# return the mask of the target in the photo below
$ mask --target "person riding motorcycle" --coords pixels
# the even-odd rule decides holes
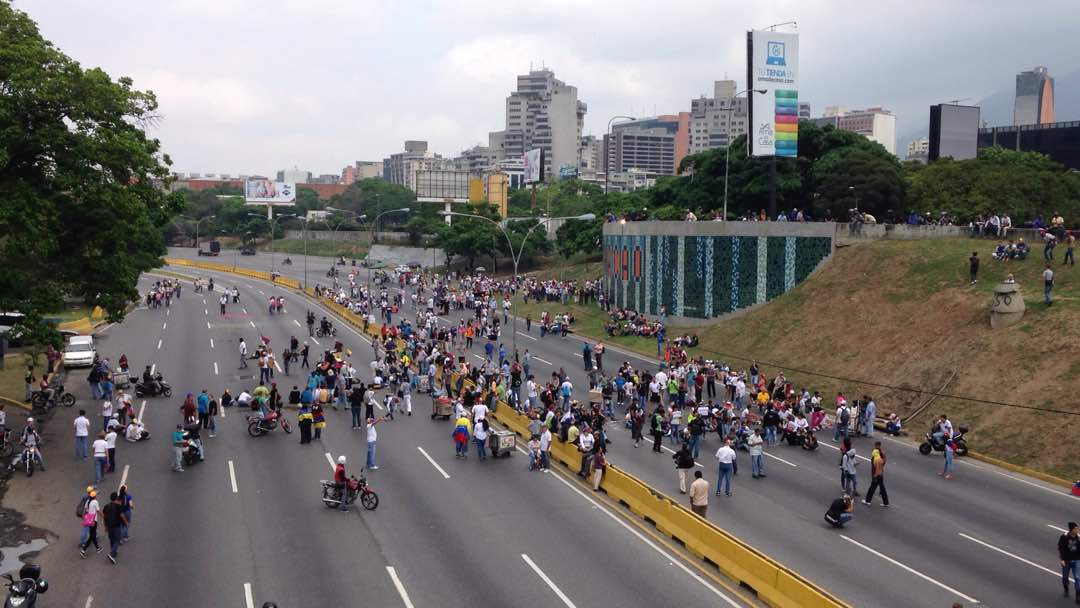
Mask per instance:
[[[338,463],[335,469],[334,478],[335,488],[338,493],[340,503],[339,507],[341,511],[348,511],[348,506],[346,501],[348,496],[348,479],[345,466],[347,460],[345,455],[341,455],[338,459]]]
[[[330,335],[331,329],[331,324],[327,318],[323,316],[320,322],[320,329],[324,335]]]
[[[151,372],[151,366],[147,364],[142,375],[142,381],[143,389],[151,395],[161,393],[161,386],[156,377]]]
[[[37,448],[35,453],[42,471],[46,469],[44,460],[40,448],[41,438],[36,428],[34,419],[31,417],[26,418],[26,425],[23,430],[21,436],[21,442],[24,447],[32,447]]]

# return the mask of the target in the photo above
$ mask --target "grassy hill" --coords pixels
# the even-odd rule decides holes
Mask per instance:
[[[837,249],[833,259],[805,283],[763,307],[694,331],[702,340],[701,355],[743,366],[756,359],[771,373],[781,367],[797,385],[819,390],[827,397],[842,389],[849,398],[869,394],[878,399],[879,411],[911,412],[929,396],[872,384],[942,392],[963,397],[1080,413],[1080,404],[1073,393],[1080,384],[1080,355],[1076,347],[1080,331],[1080,270],[1059,265],[1064,249],[1057,250],[1055,304],[1049,308],[1042,304],[1042,247],[1036,247],[1027,261],[1002,263],[990,259],[994,241],[956,239],[931,241],[879,241]],[[1079,418],[942,396],[906,428],[919,433],[938,413],[948,413],[953,422],[971,426],[971,449],[1071,479],[1080,479],[1080,461],[1073,432]],[[992,286],[1012,271],[1028,305],[1024,319],[1012,328],[990,329],[988,310]],[[573,307],[582,324],[577,331],[600,336],[604,314],[596,308]],[[975,249],[983,259],[979,283],[969,287],[967,259]],[[608,341],[655,355],[655,340],[622,338]],[[541,306],[529,306],[535,317]],[[682,332],[673,326],[668,335]]]

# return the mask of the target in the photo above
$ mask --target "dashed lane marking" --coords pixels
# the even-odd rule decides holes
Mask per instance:
[[[228,469],[230,478],[231,488],[233,493],[238,493],[237,483],[233,460],[228,460]]]
[[[397,574],[394,567],[390,566],[386,566],[386,569],[406,608],[414,608],[414,607],[407,592]]]
[[[857,546],[878,557],[885,560],[918,577],[943,589],[973,604],[979,603],[978,600],[963,593],[900,562],[842,534],[839,536],[846,541]]]
[[[521,556],[526,563],[557,596],[567,608],[576,608],[575,605],[565,594],[535,563],[528,555],[523,553]]]
[[[960,536],[985,547],[1002,554],[1033,567],[1048,573],[1056,577],[1061,574],[1017,555],[994,546],[981,540],[964,533],[959,533]]]
[[[418,450],[429,462],[445,479],[449,479],[450,475],[420,446],[416,446]]]

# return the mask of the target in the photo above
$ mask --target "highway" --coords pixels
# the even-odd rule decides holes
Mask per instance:
[[[362,431],[350,431],[348,414],[330,410],[322,441],[301,447],[296,433],[249,438],[242,413],[231,407],[217,421],[217,438],[206,438],[207,459],[179,474],[169,471],[172,454],[168,435],[180,419],[179,406],[187,392],[232,390],[234,394],[255,384],[254,366],[239,371],[238,337],[253,344],[260,334],[270,336],[279,349],[292,334],[302,338],[303,306],[291,296],[287,315],[269,315],[263,306],[270,284],[218,277],[216,283],[240,288],[242,304],[230,304],[227,316],[218,315],[215,295],[194,294],[189,284],[169,309],[139,309],[100,336],[98,350],[115,361],[126,352],[134,371],[151,364],[174,386],[174,397],[134,400],[154,438],[149,443],[118,445],[118,469],[102,487],[104,492],[126,479],[137,502],[130,542],[122,547],[117,567],[91,552],[84,562],[75,548],[79,524],[71,514],[84,485],[91,480],[91,464],[72,461],[70,424],[75,411],[58,411],[47,428],[49,470],[31,478],[15,477],[6,502],[30,512],[29,523],[50,529],[58,536],[39,558],[52,585],[45,605],[92,607],[169,605],[258,606],[270,599],[281,607],[326,605],[419,606],[576,606],[617,605],[744,606],[746,602],[699,566],[686,563],[659,538],[625,521],[613,506],[564,474],[528,472],[522,454],[499,460],[454,460],[449,423],[429,419],[430,400],[417,395],[417,414],[378,425],[378,471],[368,472],[369,482],[382,499],[377,510],[342,513],[322,506],[318,480],[332,477],[331,462],[344,453],[353,473],[363,464],[366,446]],[[75,370],[67,381],[97,428],[100,403],[90,401],[83,374]],[[371,349],[359,336],[343,329],[338,338],[354,351],[358,370],[365,371]],[[295,370],[290,378],[279,372],[276,379],[285,392],[304,377]],[[312,344],[313,357],[330,344]],[[153,277],[143,276],[139,288],[145,291]]]
[[[743,473],[734,478],[734,497],[712,496],[708,517],[730,532],[857,606],[951,606],[953,602],[991,606],[1029,606],[1061,601],[1060,574],[1056,557],[1056,540],[1068,521],[1080,518],[1080,503],[1063,488],[970,459],[957,459],[957,475],[948,482],[937,475],[942,463],[940,454],[922,457],[911,442],[881,436],[889,461],[885,476],[892,505],[885,510],[877,497],[872,508],[856,502],[855,520],[843,530],[833,530],[821,520],[829,502],[841,493],[838,464],[840,455],[827,433],[820,434],[821,446],[815,453],[781,445],[766,450],[767,479],[755,480],[749,477],[749,459],[744,452],[738,456]],[[634,450],[627,431],[612,425],[610,460],[668,495],[679,495],[669,442],[663,455],[652,454],[648,442]],[[519,323],[518,348],[533,353],[533,372],[540,381],[562,366],[569,372],[579,400],[587,383],[582,364],[580,339],[525,334],[523,323]],[[708,481],[716,481],[716,435],[703,442],[699,463]],[[860,455],[859,486],[863,493],[869,485],[871,439],[859,438],[854,441]],[[636,367],[655,366],[656,361],[609,347],[604,366],[611,369],[627,359]],[[326,258],[309,263],[309,283],[325,282]],[[241,265],[267,270],[269,258],[260,255]],[[296,262],[283,273],[298,276]],[[474,357],[482,356],[482,341],[477,341]],[[978,432],[970,436],[974,449],[978,447]]]

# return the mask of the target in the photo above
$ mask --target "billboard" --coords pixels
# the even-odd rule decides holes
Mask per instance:
[[[748,85],[749,91],[748,152],[751,156],[797,157],[798,153],[798,34],[755,30],[748,33]],[[764,94],[757,94],[752,90],[765,90]]]
[[[470,182],[471,174],[466,171],[442,170],[423,170],[415,173],[415,181],[416,193],[418,202],[454,202],[463,203],[470,201]]]
[[[245,201],[250,204],[291,205],[295,202],[296,187],[294,182],[281,182],[265,179],[248,179],[245,185]]]
[[[961,160],[975,158],[977,154],[978,138],[980,123],[980,108],[976,106],[966,106],[946,104],[937,104],[930,107],[929,143],[928,160],[933,161],[943,157],[950,157],[956,160]]]
[[[542,148],[538,148],[527,151],[523,157],[524,163],[524,183],[529,184],[539,183],[544,181],[544,156]]]

